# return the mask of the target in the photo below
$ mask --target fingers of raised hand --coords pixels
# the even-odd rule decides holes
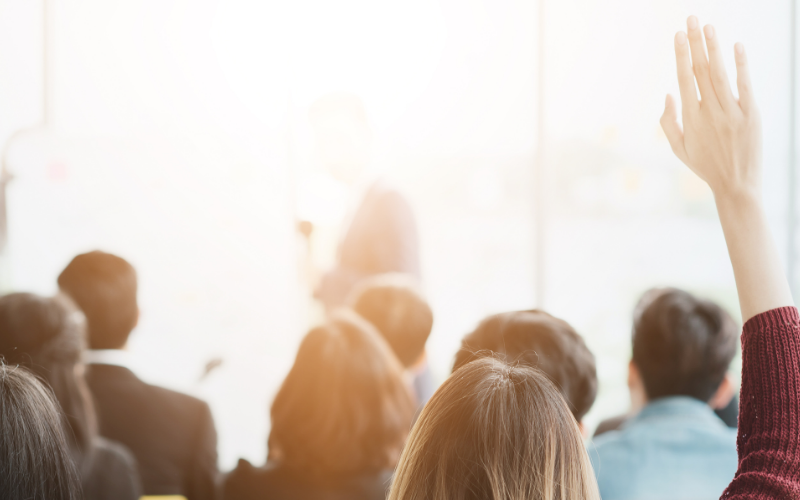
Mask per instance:
[[[709,64],[710,77],[715,93],[717,99],[723,109],[727,109],[735,104],[735,102],[725,68],[722,53],[719,45],[719,41],[713,26],[707,24],[704,29],[705,38],[707,43]]]
[[[690,45],[692,64],[694,70],[694,74],[703,102],[707,102],[711,103],[718,102],[716,98],[713,85],[711,81],[708,59],[707,59],[704,45],[703,36],[700,27],[699,22],[695,16],[690,16],[687,21],[689,45]]]
[[[660,123],[673,151],[681,161],[688,165],[688,156],[685,149],[683,132],[677,120],[677,107],[673,98],[671,95],[667,95],[664,112],[660,120]]]
[[[684,111],[690,113],[695,111],[699,108],[699,104],[690,55],[690,50],[686,34],[683,32],[678,32],[675,37],[675,47],[677,70],[681,100]]]
[[[744,50],[744,46],[740,43],[736,43],[734,49],[737,71],[737,84],[739,95],[739,103],[743,112],[748,113],[755,110],[755,105],[750,78],[746,54]]]

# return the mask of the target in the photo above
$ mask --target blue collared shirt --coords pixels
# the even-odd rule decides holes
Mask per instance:
[[[717,500],[734,476],[738,465],[736,445],[736,430],[728,428],[713,412],[707,404],[690,397],[668,397],[653,401],[619,430],[606,433],[595,439],[589,446],[589,453],[598,483],[602,500]]]

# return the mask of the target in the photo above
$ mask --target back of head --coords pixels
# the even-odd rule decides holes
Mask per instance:
[[[633,331],[633,361],[641,376],[649,400],[670,396],[689,396],[705,402],[710,400],[722,382],[736,351],[737,329],[732,319],[722,308],[710,301],[699,299],[684,291],[675,289],[662,289],[648,291],[640,301],[635,313]]]
[[[32,375],[20,367],[0,364],[0,499],[15,499],[78,500],[81,496],[77,472],[71,460],[61,423],[59,411],[46,388]]]
[[[83,316],[66,296],[42,297],[27,293],[15,293],[0,297],[0,357],[4,358],[6,363],[24,366],[42,378],[52,390],[69,424],[68,440],[81,453],[88,452],[97,429],[88,389],[83,378],[81,358],[84,347],[84,323]]]
[[[389,500],[427,499],[432,500],[526,500],[530,499],[565,500],[600,500],[594,475],[577,425],[560,393],[542,372],[521,364],[513,366],[495,358],[484,358],[472,362],[455,371],[437,391],[423,410],[410,435],[392,484]]]
[[[360,283],[350,296],[348,302],[354,311],[374,325],[378,331],[386,340],[402,364],[408,368],[418,362],[424,351],[426,342],[433,326],[433,315],[431,309],[420,293],[413,278],[400,274],[386,274],[367,279]]]
[[[87,322],[89,348],[94,349],[117,349],[124,346],[130,333],[138,321],[137,288],[137,277],[134,269],[125,259],[98,250],[76,256],[62,272],[58,278],[58,284],[61,290],[71,297],[86,316]]]
[[[327,476],[378,471],[395,466],[410,426],[415,407],[410,392],[403,379],[402,368],[389,347],[372,326],[353,313],[339,312],[325,324],[310,331],[301,343],[295,362],[276,396],[271,409],[272,426],[269,438],[269,458],[312,476]]]
[[[560,389],[575,417],[579,422],[590,409],[597,395],[597,377],[594,357],[580,336],[567,322],[538,310],[505,312],[491,316],[482,321],[477,328],[463,339],[461,347],[455,358],[454,371],[472,361],[479,358],[489,356],[499,357],[509,363],[517,363],[540,369]]]

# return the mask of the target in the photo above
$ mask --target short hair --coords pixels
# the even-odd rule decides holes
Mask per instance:
[[[6,499],[30,499],[75,500],[82,498],[80,483],[77,471],[72,460],[62,426],[60,412],[48,389],[25,369],[0,363],[0,442],[0,497]]]
[[[269,459],[311,476],[329,476],[393,468],[399,456],[415,410],[414,400],[403,378],[403,370],[390,348],[370,324],[351,312],[339,311],[323,325],[311,330],[302,341],[294,364],[278,392],[271,407],[272,428],[269,437]]]
[[[697,298],[685,291],[670,288],[652,290],[644,294],[635,311],[633,326],[633,362],[641,375],[646,394],[649,400],[670,396],[689,396],[705,402],[710,400],[721,384],[735,354],[738,334],[736,325],[727,312],[713,302]]]
[[[564,396],[576,420],[580,421],[590,409],[597,395],[597,379],[595,359],[578,333],[565,321],[540,310],[527,310],[502,313],[490,316],[483,320],[473,332],[464,337],[461,347],[456,356],[453,371],[478,358],[490,356],[499,357],[507,362],[527,365],[538,369],[547,375]]]
[[[359,283],[350,296],[347,301],[353,310],[372,324],[388,343],[402,364],[407,368],[418,362],[424,352],[425,346],[433,325],[433,314],[430,307],[421,294],[414,279],[406,275],[391,273],[368,278]]]
[[[80,369],[85,345],[84,317],[66,296],[43,297],[28,293],[14,293],[0,297],[0,355],[7,363],[26,367],[48,384],[60,406],[65,418],[66,434],[69,443],[81,460],[87,459],[92,449],[92,442],[97,433],[97,423],[88,387]]]
[[[316,123],[326,118],[343,118],[348,120],[353,123],[363,127],[369,127],[367,115],[363,102],[360,97],[352,93],[344,91],[335,91],[324,95],[316,100],[309,108],[309,118],[312,123]]]
[[[86,316],[88,327],[88,341],[90,349],[117,349],[123,347],[138,320],[137,289],[137,276],[134,268],[123,258],[100,251],[94,251],[76,256],[61,273],[58,279],[59,288],[71,297]]]
[[[455,371],[435,393],[424,408],[410,435],[396,471],[388,500],[419,499],[524,499],[533,498],[571,500],[600,500],[597,484],[578,426],[559,391],[543,372],[523,364],[510,364],[495,358],[482,358],[469,363]]]

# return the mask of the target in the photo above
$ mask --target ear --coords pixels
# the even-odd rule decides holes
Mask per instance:
[[[640,374],[637,367],[633,361],[631,360],[629,364],[627,383],[630,390],[637,386],[641,385],[641,379]]]
[[[635,363],[631,360],[629,364],[628,377],[628,384],[631,401],[631,412],[637,412],[647,405],[648,399],[642,378],[639,370]]]
[[[736,391],[734,383],[730,374],[726,374],[726,375],[719,387],[708,403],[714,410],[725,408],[730,402],[734,396]]]
[[[580,433],[584,440],[589,439],[588,430],[584,424],[582,420],[578,422]]]

